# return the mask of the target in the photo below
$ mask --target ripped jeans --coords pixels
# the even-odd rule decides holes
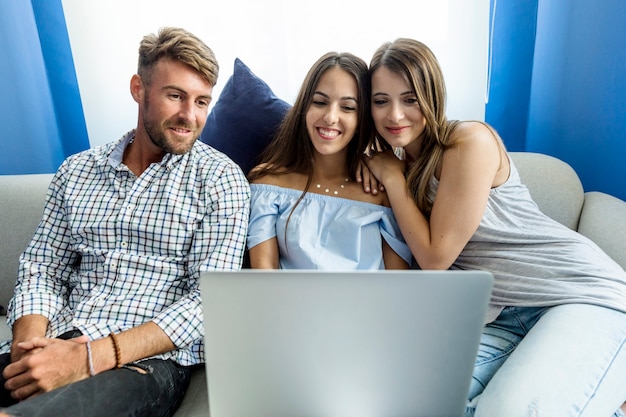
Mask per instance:
[[[15,402],[4,388],[4,378],[0,375],[0,411],[12,416],[35,417],[56,417],[79,416],[102,417],[119,416],[172,416],[178,407],[189,384],[191,368],[181,366],[170,360],[149,359],[141,362],[128,364],[120,368],[103,372],[93,377],[76,382],[13,405],[7,406]],[[0,358],[0,373],[10,362],[10,354],[2,354]],[[68,337],[77,337],[77,333]]]

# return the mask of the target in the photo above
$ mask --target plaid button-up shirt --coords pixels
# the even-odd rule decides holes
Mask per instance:
[[[162,328],[178,349],[158,357],[173,359],[182,365],[198,364],[204,361],[202,314],[199,286],[199,272],[213,269],[237,269],[241,267],[248,222],[250,193],[248,182],[239,167],[221,153],[198,141],[190,151],[183,155],[166,154],[161,162],[153,164],[138,178],[121,162],[124,150],[135,133],[131,131],[119,141],[71,156],[62,165],[52,180],[42,220],[31,242],[21,257],[15,294],[9,305],[9,325],[23,315],[40,314],[49,318],[48,337],[54,337],[74,328],[95,339],[152,321]]]

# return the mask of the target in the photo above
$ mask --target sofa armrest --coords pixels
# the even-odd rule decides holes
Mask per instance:
[[[585,193],[585,198],[579,224],[578,231],[592,240],[596,243],[623,268],[626,269],[626,202],[614,196],[601,192],[594,191]]]
[[[584,202],[584,192],[582,184],[575,170],[567,163],[557,158],[544,154],[528,152],[510,152],[509,154],[519,172],[521,180],[528,189],[533,199],[537,204],[542,212],[573,230],[577,230],[578,226],[580,213]]]
[[[7,317],[5,316],[0,316],[0,342],[3,342],[11,339],[12,336],[11,331],[7,323]]]
[[[0,175],[0,240],[2,247],[0,251],[0,305],[6,307],[13,292],[17,276],[18,264],[19,257],[26,247],[41,219],[47,190],[54,174],[25,174],[23,175]]]

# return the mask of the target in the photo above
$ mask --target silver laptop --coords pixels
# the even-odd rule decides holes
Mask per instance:
[[[331,272],[292,270],[271,271],[244,270],[237,272],[206,272],[201,275],[201,284],[205,332],[206,366],[210,417],[452,417],[464,414],[473,367],[494,278],[489,272],[471,271],[387,271]]]

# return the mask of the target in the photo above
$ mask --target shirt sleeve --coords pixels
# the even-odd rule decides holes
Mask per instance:
[[[67,170],[67,161],[59,169],[53,178],[47,193],[42,219],[36,230],[34,235],[19,260],[18,274],[14,294],[8,306],[8,323],[11,327],[15,321],[24,315],[37,314],[47,317],[50,321],[67,303],[67,298],[69,291],[69,278],[78,260],[78,254],[71,250],[70,243],[70,229],[65,216],[63,196],[63,183],[65,174]]]
[[[411,265],[412,255],[410,249],[404,239],[398,224],[391,211],[385,211],[385,213],[382,217],[380,222],[381,234],[383,238],[396,253],[410,265]]]
[[[202,323],[202,310],[199,286],[200,272],[210,270],[237,270],[241,269],[245,244],[249,213],[250,191],[248,182],[243,173],[237,166],[229,165],[207,190],[205,205],[208,209],[194,236],[188,259],[189,282],[190,292],[152,320],[162,328],[178,348],[198,345],[205,335]],[[203,356],[201,348],[199,354]]]
[[[276,227],[279,210],[278,194],[266,189],[262,186],[253,184],[251,186],[251,205],[247,241],[248,248],[251,248],[263,242],[276,236]]]

